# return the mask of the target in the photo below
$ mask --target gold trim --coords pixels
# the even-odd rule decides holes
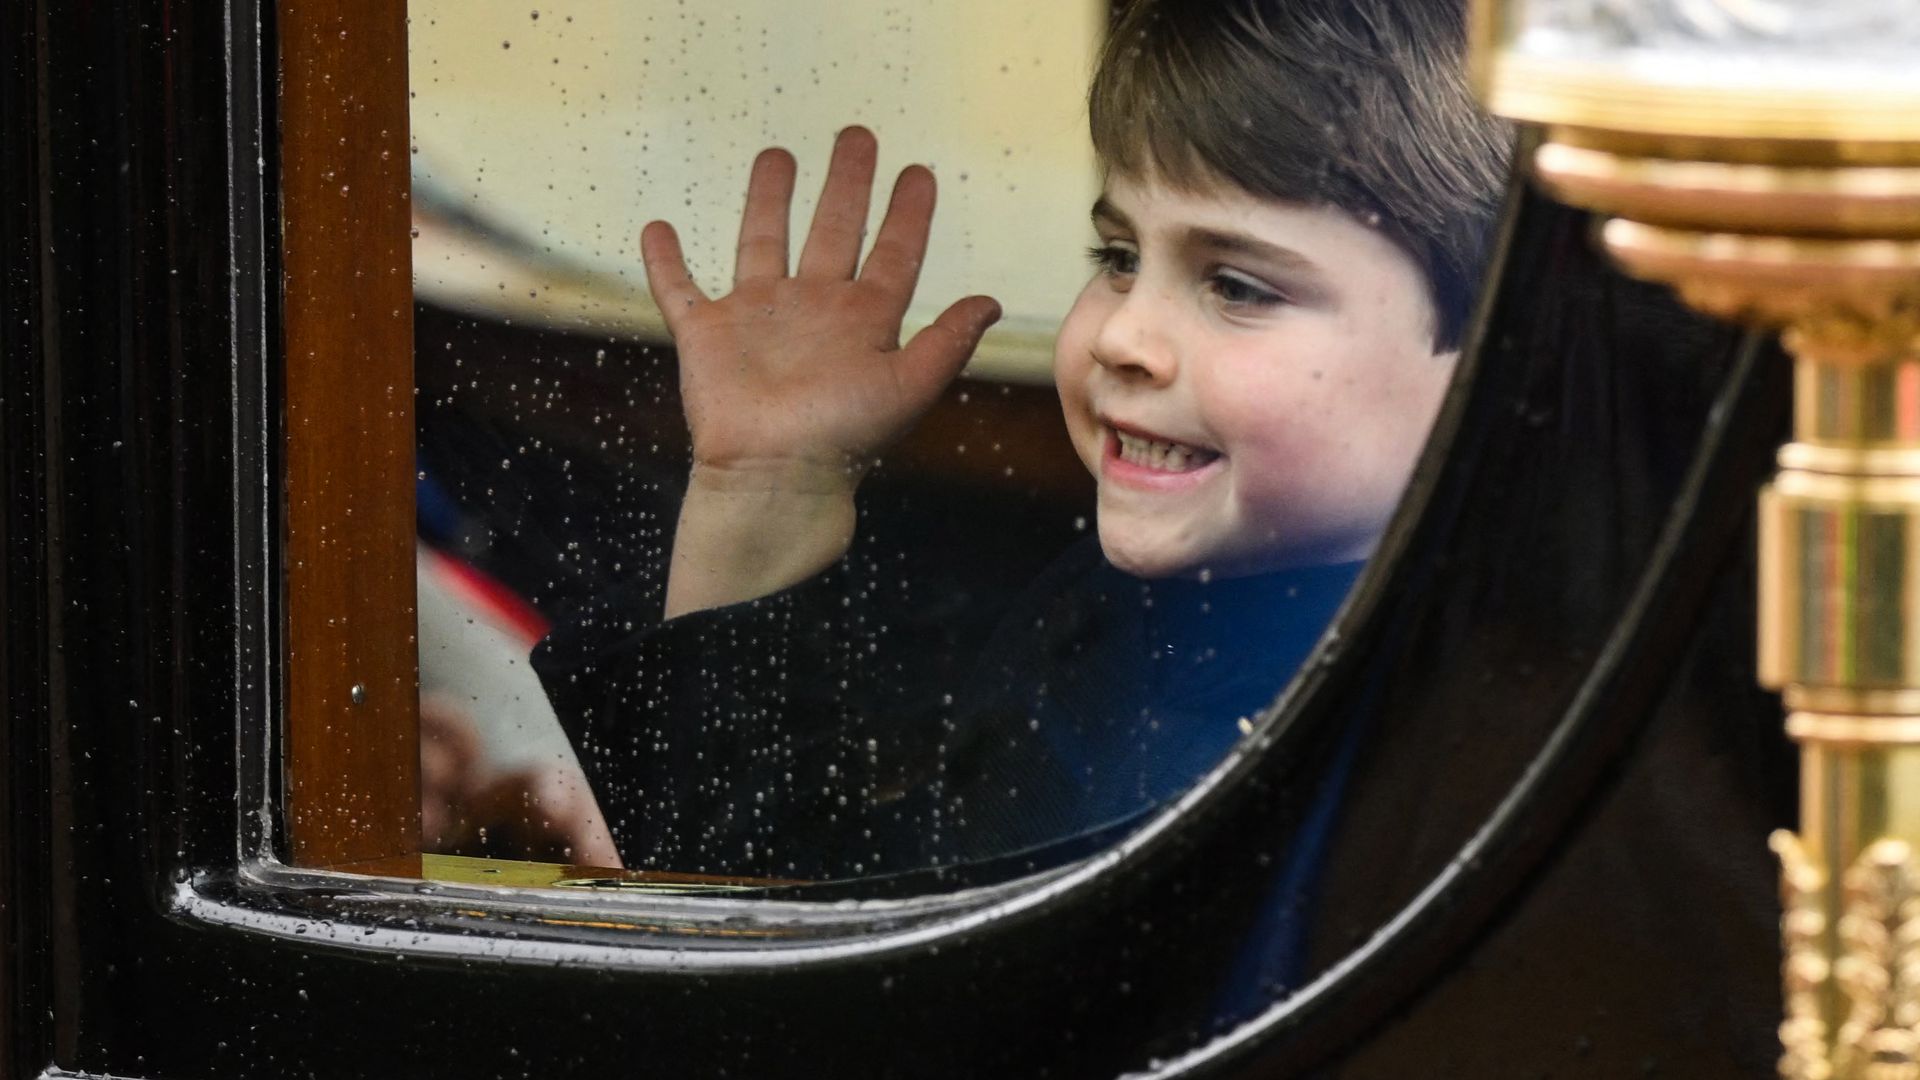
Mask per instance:
[[[1600,150],[1628,157],[1752,164],[1780,167],[1858,167],[1920,165],[1920,144],[1902,142],[1774,141],[1735,137],[1656,135],[1620,130],[1605,130],[1558,123],[1548,125],[1546,141]]]
[[[1770,845],[1781,861],[1783,980],[1786,1016],[1778,1029],[1784,1052],[1778,1066],[1782,1080],[1830,1080],[1833,1074],[1827,1055],[1828,1025],[1822,1017],[1820,994],[1830,975],[1830,965],[1822,946],[1828,925],[1822,901],[1827,876],[1805,850],[1796,834],[1780,829],[1770,836]]]
[[[1626,213],[1641,221],[1703,229],[1742,231],[1848,233],[1872,236],[1920,235],[1920,166],[1802,167],[1630,156],[1595,148],[1550,141],[1534,153],[1534,173],[1558,199],[1606,213]]]
[[[1920,895],[1910,846],[1903,840],[1883,837],[1868,847],[1844,874],[1845,912],[1837,924],[1842,953],[1832,966],[1832,975],[1852,1005],[1835,1038],[1833,1062],[1837,1076],[1886,1080],[1920,1080]]]
[[[1629,274],[1673,286],[1695,308],[1735,321],[1804,324],[1800,333],[1821,348],[1822,359],[1848,359],[1845,346],[1871,331],[1873,345],[1880,346],[1883,335],[1901,331],[1900,341],[1910,350],[1914,340],[1904,334],[1909,318],[1895,318],[1914,309],[1920,290],[1920,240],[1770,236],[1685,230],[1614,218],[1602,227],[1603,244]],[[1853,358],[1866,362],[1885,357],[1879,349]]]
[[[1794,429],[1796,444],[1820,448],[1808,466],[1816,471],[1836,471],[1833,453],[1858,452],[1867,455],[1843,470],[1882,474],[1905,471],[1904,466],[1887,452],[1920,448],[1920,354],[1883,363],[1825,362],[1816,356],[1805,356],[1795,364],[1794,397]],[[1863,349],[1899,349],[1902,336],[1890,329],[1881,332],[1882,344],[1871,347],[1872,333],[1839,346],[1851,356]],[[1831,340],[1809,337],[1798,344],[1816,353]],[[1782,451],[1783,464],[1791,451],[1791,447]]]
[[[1801,685],[1896,689],[1920,687],[1920,624],[1920,480],[1917,476],[1860,476],[1788,470],[1761,491],[1758,515],[1760,555],[1758,663],[1761,683],[1771,687]],[[1880,711],[1843,707],[1826,711],[1849,713]]]
[[[764,880],[722,876],[614,869],[599,867],[428,853],[420,855],[420,877],[430,881],[526,888],[594,888],[669,894],[711,894],[763,889],[770,886],[796,884],[786,880]]]
[[[1782,689],[1783,704],[1789,711],[1864,716],[1920,716],[1920,688],[1865,689],[1856,687],[1833,687],[1790,685]]]
[[[1802,312],[1783,330],[1782,341],[1800,362],[1820,368],[1847,367],[1889,367],[1912,363],[1920,354],[1920,274],[1909,283],[1876,293],[1857,291]],[[1817,432],[1797,432],[1812,438]],[[1883,389],[1891,395],[1891,385]]]
[[[1770,488],[1793,511],[1862,514],[1903,517],[1920,517],[1920,475],[1852,475],[1810,471],[1788,470],[1778,473]]]
[[[1883,446],[1865,447],[1841,445],[1821,445],[1803,442],[1793,442],[1782,447],[1778,454],[1778,462],[1782,469],[1809,473],[1891,478],[1911,477],[1920,479],[1920,446]]]
[[[1920,882],[1908,842],[1884,836],[1867,846],[1842,875],[1841,913],[1830,936],[1825,904],[1829,878],[1816,853],[1808,851],[1794,834],[1783,830],[1771,835],[1770,844],[1781,860],[1783,976],[1786,1016],[1778,1031],[1785,1051],[1778,1064],[1782,1080],[1832,1080],[1835,1076],[1868,1080],[1920,1080]],[[1830,988],[1838,990],[1843,1018],[1829,1045],[1824,999]]]
[[[1868,715],[1796,711],[1789,714],[1786,723],[1787,733],[1797,741],[1822,743],[1833,746],[1872,747],[1895,745],[1920,745],[1920,715]]]
[[[1787,82],[1740,85],[1709,85],[1656,76],[1639,67],[1630,74],[1617,65],[1523,55],[1498,42],[1480,52],[1476,81],[1490,110],[1513,119],[1643,135],[1859,143],[1920,143],[1920,85],[1876,93],[1860,87]]]

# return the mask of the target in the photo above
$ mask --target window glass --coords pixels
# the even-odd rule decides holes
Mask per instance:
[[[745,168],[754,148],[779,140],[796,151],[802,188],[817,185],[837,123],[863,122],[886,137],[881,170],[920,160],[942,175],[941,206],[921,296],[998,289],[1009,310],[975,354],[971,372],[877,486],[891,489],[875,531],[959,534],[971,526],[952,502],[982,508],[1000,527],[991,541],[918,544],[964,552],[969,566],[953,576],[1001,592],[1000,567],[1015,576],[1087,526],[1090,491],[1048,415],[1052,331],[1085,278],[1085,223],[1059,207],[1085,207],[1097,188],[1081,97],[1106,15],[1103,4],[988,4],[919,11],[873,2],[845,8],[831,21],[778,2],[736,6],[721,16],[671,4],[456,5],[421,0],[409,6],[420,439],[420,627],[425,845],[430,850],[619,865],[566,738],[525,656],[556,617],[633,578],[657,578],[686,469],[687,447],[666,327],[646,289],[636,236],[652,217],[678,221],[690,262],[710,288],[725,284]],[[906,318],[909,334],[933,315],[917,306]],[[792,215],[805,228],[805,197]]]
[[[1106,3],[841,4],[831,19],[792,3],[414,3],[410,4],[424,844],[429,851],[614,867],[683,883],[837,883],[840,890],[943,887],[1040,871],[1100,849],[1168,805],[1250,734],[1326,629],[1390,517],[1450,377],[1504,169],[1504,136],[1471,109],[1453,66],[1430,64],[1433,49],[1458,51],[1459,19],[1283,17],[1270,26],[1166,11],[1111,23]],[[1304,830],[1330,821],[1355,735],[1320,746]],[[1382,107],[1409,113],[1361,129]]]
[[[424,228],[416,246],[416,288],[434,305],[646,340],[664,340],[664,325],[647,294],[637,238],[646,221],[664,217],[678,223],[689,261],[703,285],[717,289],[728,281],[747,164],[761,146],[785,145],[800,163],[795,229],[803,229],[838,126],[861,122],[881,135],[879,171],[884,180],[909,163],[925,163],[941,177],[940,208],[909,329],[928,321],[948,297],[991,291],[1008,309],[975,362],[979,376],[1045,381],[1053,332],[1085,279],[1083,209],[1098,191],[1082,99],[1107,17],[1105,0],[924,5],[865,0],[838,5],[829,20],[804,5],[759,0],[716,7],[649,2],[524,4],[415,0],[409,5],[415,198],[423,216],[482,229],[482,236]],[[492,260],[473,256],[483,237],[508,246]]]

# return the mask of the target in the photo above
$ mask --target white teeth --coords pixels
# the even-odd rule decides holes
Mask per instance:
[[[1116,429],[1121,460],[1162,471],[1185,472],[1199,468],[1214,456],[1205,451],[1182,444],[1143,438]]]

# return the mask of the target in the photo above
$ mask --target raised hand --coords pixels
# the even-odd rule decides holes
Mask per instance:
[[[853,532],[853,493],[877,452],[906,431],[956,375],[1001,309],[982,295],[957,301],[903,346],[899,336],[925,254],[936,194],[933,173],[918,165],[902,170],[866,265],[858,263],[878,152],[873,135],[851,126],[837,138],[825,184],[799,263],[790,274],[787,224],[795,180],[795,162],[785,150],[764,150],[754,162],[739,236],[733,292],[708,299],[689,276],[675,231],[664,222],[650,222],[641,235],[649,285],[678,349],[683,405],[692,438],[693,467],[675,538],[665,608],[667,617],[764,595],[813,575],[844,552]]]
[[[795,160],[783,149],[766,149],[754,162],[740,231],[733,291],[716,300],[707,299],[690,277],[672,226],[654,221],[641,234],[649,284],[679,351],[683,403],[692,437],[695,470],[716,481],[852,488],[876,452],[905,432],[959,371],[1000,308],[982,295],[960,300],[902,346],[900,332],[923,262],[936,195],[933,173],[918,165],[902,171],[865,267],[858,265],[875,168],[877,142],[865,128],[849,127],[837,138],[827,178],[798,266],[789,274],[788,220],[795,179]]]

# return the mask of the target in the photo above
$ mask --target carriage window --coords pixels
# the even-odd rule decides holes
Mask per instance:
[[[1363,47],[1319,24],[1260,28],[1116,16],[1106,3],[841,4],[831,21],[791,4],[410,2],[405,13],[405,113],[375,119],[368,71],[301,69],[292,52],[337,50],[332,22],[286,17],[287,137],[381,144],[349,159],[287,156],[288,312],[289,376],[290,823],[296,860],[367,868],[423,855],[426,875],[514,872],[518,881],[767,889],[910,879],[917,890],[1016,876],[1094,852],[1162,810],[1249,736],[1320,638],[1390,517],[1450,376],[1485,240],[1503,164],[1501,135],[1467,109],[1435,114],[1475,190],[1427,191],[1393,162],[1425,155],[1332,120],[1397,97],[1329,73],[1329,49]],[[405,311],[364,309],[353,327],[296,318],[302,280],[348,272],[373,296],[410,257],[412,390],[312,365],[313,348],[390,364]],[[352,393],[351,421],[381,426],[377,474],[331,505],[339,414],[302,406]],[[338,610],[304,599],[383,509],[382,572],[328,585]],[[418,595],[412,634],[368,620],[401,589]],[[1315,800],[1335,799],[1352,738],[1328,746]],[[1423,49],[1408,28],[1373,42],[1386,69]],[[397,822],[380,844],[353,842],[373,817]],[[379,343],[354,336],[379,315]]]
[[[797,868],[757,860],[736,865],[692,828],[659,860],[617,848],[631,818],[694,810],[668,769],[697,773],[719,756],[626,715],[608,715],[612,728],[567,732],[588,706],[543,687],[527,653],[553,630],[655,623],[691,454],[673,342],[647,282],[637,237],[650,219],[674,221],[694,277],[714,296],[727,291],[748,167],[760,146],[784,144],[797,162],[793,232],[801,237],[838,127],[860,123],[876,135],[881,184],[909,162],[929,165],[940,189],[926,264],[902,333],[909,338],[961,295],[994,292],[1007,309],[959,379],[902,442],[873,448],[880,459],[862,485],[863,524],[834,603],[880,585],[887,595],[860,596],[862,625],[813,631],[852,651],[887,624],[890,670],[854,670],[860,655],[816,659],[887,694],[953,695],[962,673],[925,667],[928,628],[952,626],[954,609],[1000,610],[1016,582],[1088,528],[1092,490],[1057,420],[1050,387],[1052,333],[1085,279],[1086,224],[1057,208],[1090,206],[1098,190],[1081,97],[1106,14],[1097,3],[958,5],[930,11],[861,3],[825,21],[787,4],[763,3],[703,14],[667,4],[456,5],[417,0],[409,7],[418,409],[423,840],[427,851],[675,871],[794,878]],[[599,797],[578,764],[650,757],[627,737],[669,744],[643,776],[613,781],[646,804]],[[852,781],[881,731],[829,733],[836,747],[815,781]],[[763,640],[767,626],[745,625],[734,648],[776,662],[827,642]],[[644,675],[607,669],[566,673],[564,689]],[[733,738],[776,744],[797,737],[774,719]],[[721,707],[677,686],[692,724]],[[779,812],[780,793],[753,782],[763,814]]]

